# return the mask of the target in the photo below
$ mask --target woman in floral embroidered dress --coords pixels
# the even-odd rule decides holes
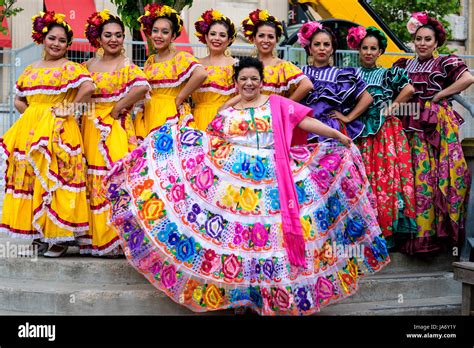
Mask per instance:
[[[83,154],[83,144],[79,128],[74,117],[74,105],[88,100],[94,91],[94,85],[88,73],[81,65],[68,61],[65,57],[68,47],[72,42],[73,34],[71,28],[64,20],[65,15],[52,12],[41,13],[33,18],[33,40],[39,44],[44,44],[44,59],[26,67],[17,82],[15,106],[22,115],[0,140],[0,149],[2,160],[6,162],[6,190],[0,230],[15,238],[34,238],[33,245],[38,253],[50,257],[57,257],[65,254],[68,248],[66,242],[70,242],[85,234],[89,227],[89,211],[86,195],[86,165]],[[52,244],[48,251],[48,243]]]
[[[459,127],[464,121],[453,109],[449,97],[469,87],[474,81],[465,63],[454,55],[434,57],[434,50],[445,42],[446,36],[445,30],[440,22],[424,13],[414,13],[408,23],[407,28],[413,36],[417,57],[409,59],[401,58],[393,66],[404,68],[413,82],[415,92],[411,101],[418,111],[402,118],[402,122],[407,133],[411,148],[413,165],[415,176],[415,195],[417,232],[402,246],[402,251],[409,254],[423,254],[439,252],[444,249],[459,245],[463,238],[465,227],[466,211],[470,181],[470,174],[462,150],[459,137]]]
[[[137,142],[130,111],[134,104],[145,97],[150,88],[144,73],[123,54],[124,26],[120,18],[109,14],[108,9],[91,15],[86,26],[86,36],[93,47],[104,52],[85,63],[97,87],[91,99],[94,104],[93,116],[82,119],[82,131],[84,142],[84,150],[88,165],[87,188],[90,210],[89,233],[81,241],[80,250],[81,254],[91,254],[97,256],[113,256],[120,253],[119,240],[117,234],[107,223],[110,207],[106,199],[103,182],[103,178],[114,162],[136,148]]]
[[[360,278],[383,268],[389,261],[388,253],[367,194],[369,185],[359,151],[346,136],[312,118],[310,109],[283,97],[273,95],[268,97],[260,93],[264,76],[262,63],[254,58],[242,58],[235,68],[235,81],[241,100],[234,106],[221,111],[204,132],[191,128],[166,125],[151,133],[140,147],[115,165],[108,176],[108,195],[113,205],[111,222],[117,227],[128,261],[155,286],[177,302],[197,312],[242,307],[248,307],[264,315],[291,314],[311,314],[356,292]],[[292,146],[292,142],[302,144],[306,142],[308,131],[337,139],[341,142]],[[346,247],[361,251],[350,256],[340,251]]]

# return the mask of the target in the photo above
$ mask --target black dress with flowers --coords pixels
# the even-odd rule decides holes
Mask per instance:
[[[274,144],[270,101],[260,107],[241,110],[230,108],[223,111],[211,122],[207,132],[167,125],[150,134],[139,148],[114,166],[108,180],[108,195],[113,205],[111,222],[117,227],[125,253],[130,263],[156,287],[177,302],[197,312],[240,307],[249,307],[261,314],[311,314],[354,293],[362,276],[378,271],[389,261],[385,243],[367,195],[369,186],[359,152],[355,146],[348,148],[336,143],[313,144],[308,146],[292,147],[290,155],[292,172],[297,192],[306,250],[306,266],[298,268],[289,263],[282,237],[279,194],[275,175]]]

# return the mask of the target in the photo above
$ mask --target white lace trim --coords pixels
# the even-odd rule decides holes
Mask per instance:
[[[80,248],[80,254],[96,256],[100,256],[111,255],[109,256],[123,255],[123,253],[120,247],[121,243],[120,238],[119,239],[110,245],[110,246],[103,250],[96,250],[92,248],[84,249]]]
[[[158,83],[160,82],[154,83],[150,83],[151,88],[171,88],[180,86],[184,81],[188,79],[194,70],[198,67],[202,67],[202,65],[200,64],[194,64],[194,65],[190,67],[188,72],[184,75],[180,77],[177,81],[170,83]]]
[[[78,87],[79,86],[83,83],[87,81],[93,82],[92,78],[87,76],[83,76],[77,81],[73,83],[69,83],[61,89],[57,90],[45,89],[40,89],[42,88],[26,91],[20,91],[16,85],[15,88],[15,94],[21,97],[24,97],[39,94],[52,95],[56,95],[67,92],[69,89],[73,89]],[[95,88],[95,83],[94,86]]]
[[[93,169],[88,169],[87,172],[87,174],[90,174],[99,176],[103,176],[107,175],[108,171],[109,170]]]
[[[128,94],[133,87],[143,86],[147,86],[148,90],[147,95],[149,95],[149,91],[151,90],[151,87],[148,81],[137,81],[132,84],[126,87],[125,91],[121,93],[118,95],[110,97],[102,97],[92,98],[92,100],[98,103],[115,102],[120,100],[127,94]]]
[[[32,199],[33,197],[33,195],[31,194],[19,193],[15,193],[13,189],[10,188],[6,190],[6,194],[8,194],[12,195],[13,198],[28,199]]]
[[[97,116],[93,122],[93,123],[96,128],[100,133],[100,140],[98,146],[98,148],[108,169],[110,169],[112,165],[107,155],[107,152],[105,143],[112,130],[112,126],[110,125],[104,125],[100,124],[100,120]]]
[[[98,215],[103,213],[109,211],[111,208],[110,204],[108,204],[103,207],[99,209],[95,210],[91,208],[91,210],[90,210],[92,214]]]
[[[4,147],[3,146],[7,147],[6,146],[2,141],[0,145],[0,192],[4,191],[6,186],[6,178],[8,167],[8,156]]]
[[[0,227],[0,233],[6,234],[8,236],[17,239],[34,239],[41,238],[42,236],[40,233],[30,234],[27,235],[14,232],[4,227]]]
[[[274,93],[281,93],[289,90],[293,84],[297,84],[302,80],[305,78],[307,78],[307,76],[303,74],[303,75],[300,76],[292,80],[288,81],[286,85],[280,87],[276,87],[268,86],[263,85],[262,90]]]
[[[200,88],[194,93],[198,93],[211,92],[222,95],[230,95],[236,93],[236,89],[234,86],[233,88],[229,90],[225,90],[219,89],[215,87],[209,86],[211,87],[206,87]]]

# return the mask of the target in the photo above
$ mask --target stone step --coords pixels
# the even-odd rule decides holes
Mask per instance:
[[[139,315],[179,315],[192,313],[184,307],[175,303],[150,284],[90,284],[71,282],[0,278],[0,309],[50,314],[65,314],[118,315],[122,314]],[[386,275],[375,276],[361,280],[359,290],[351,297],[343,301],[340,305],[385,301],[397,303],[400,298],[405,302],[422,300],[426,298],[438,298],[454,296],[461,296],[461,285],[452,279],[452,273],[442,273],[405,275],[396,278]]]
[[[402,304],[395,300],[365,302],[357,303],[341,303],[326,307],[317,315],[328,315],[326,316],[343,315],[369,315],[373,316],[378,315],[452,315],[461,315],[461,296],[447,296],[445,297],[440,297],[404,300]]]
[[[150,285],[132,285],[114,286],[110,285],[90,286],[79,284],[52,284],[48,282],[6,281],[1,280],[0,285],[0,314],[5,315],[163,315],[193,315],[197,314],[176,303],[153,289]],[[426,296],[420,299],[405,299],[401,304],[396,300],[374,301],[351,303],[339,303],[323,308],[319,315],[460,315],[461,296],[432,297]],[[204,313],[208,315],[235,315],[235,310]]]
[[[133,284],[146,283],[145,279],[124,259],[110,259],[78,255],[78,247],[70,247],[67,256],[56,259],[50,259],[41,257],[35,258],[27,258],[15,257],[11,251],[19,245],[29,244],[31,241],[8,238],[0,238],[0,276],[4,278],[17,279],[28,279],[55,280],[69,282],[103,284]],[[440,255],[429,260],[416,258],[398,253],[391,253],[391,261],[377,276],[381,275],[395,277],[406,274],[443,272],[452,271],[452,262],[457,261],[454,257],[447,255]]]
[[[414,300],[434,297],[457,296],[461,295],[462,288],[461,284],[453,279],[453,273],[449,272],[434,272],[430,273],[408,273],[396,275],[390,274],[377,274],[363,278],[359,284],[359,290],[352,296],[340,303],[355,303],[392,300]]]

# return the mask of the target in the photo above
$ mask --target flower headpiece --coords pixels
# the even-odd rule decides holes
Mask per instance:
[[[257,9],[249,14],[249,17],[245,18],[242,22],[243,32],[246,38],[251,42],[253,42],[254,37],[256,34],[257,29],[260,23],[265,22],[269,22],[274,24],[276,29],[276,34],[277,38],[281,37],[283,31],[283,27],[281,22],[275,17],[270,15],[267,10],[263,10]]]
[[[153,25],[155,21],[159,18],[165,18],[170,20],[173,24],[173,30],[177,37],[179,36],[182,30],[183,26],[183,22],[177,11],[166,5],[162,5],[153,3],[145,6],[145,14],[138,18],[138,20],[141,24],[141,29],[149,36],[151,36]]]
[[[407,29],[410,34],[414,35],[420,27],[427,25],[431,26],[435,32],[435,36],[439,46],[443,45],[446,39],[446,32],[441,22],[434,18],[429,16],[427,12],[417,12],[412,14],[407,24]]]
[[[388,40],[384,32],[375,27],[372,26],[365,28],[362,25],[357,27],[353,27],[349,29],[348,34],[346,39],[349,47],[354,50],[358,50],[363,40],[368,36],[373,36],[377,38],[379,42],[379,48],[384,52],[388,44]]]
[[[104,9],[103,11],[94,13],[87,19],[87,23],[85,27],[85,35],[88,40],[93,47],[97,48],[101,47],[99,42],[98,39],[100,35],[100,28],[105,22],[111,18],[115,18],[119,20],[119,18],[110,14],[108,9]]]
[[[202,43],[206,44],[205,35],[208,33],[211,26],[214,22],[220,21],[226,23],[230,29],[229,28],[230,36],[229,34],[230,42],[229,46],[232,44],[236,37],[237,32],[234,24],[229,18],[225,16],[220,12],[216,10],[211,9],[204,12],[198,20],[194,23],[196,31],[195,35]]]
[[[59,25],[63,27],[66,31],[68,39],[68,47],[72,42],[73,33],[72,35],[72,29],[69,24],[65,20],[65,15],[60,13],[56,13],[53,11],[47,11],[45,12],[40,12],[39,15],[32,16],[32,23],[33,21],[32,30],[32,37],[34,42],[38,44],[43,44],[45,36],[48,32],[48,27],[54,23]]]
[[[308,22],[304,24],[303,25],[300,29],[297,34],[298,37],[298,41],[303,48],[308,46],[311,42],[311,38],[316,31],[318,30],[322,30],[324,29],[321,23],[320,23],[316,21],[311,21],[313,22]]]

